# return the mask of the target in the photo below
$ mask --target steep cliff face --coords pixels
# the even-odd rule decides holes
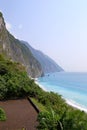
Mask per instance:
[[[0,13],[0,53],[4,55],[8,58],[12,59],[14,61],[19,62],[25,66],[27,71],[29,75],[29,76],[34,77],[38,77],[42,75],[43,73],[42,68],[39,62],[35,58],[32,54],[28,47],[26,45],[22,44],[21,43],[19,40],[14,38],[15,37],[11,35],[7,30],[5,24],[4,19],[2,15],[2,13]]]
[[[27,42],[23,41],[20,41],[27,46],[31,51],[33,55],[40,63],[43,69],[44,73],[58,72],[63,71],[64,71],[56,62],[46,55],[40,51],[36,50],[30,46]]]

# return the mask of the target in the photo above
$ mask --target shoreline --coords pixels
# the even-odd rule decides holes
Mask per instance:
[[[66,103],[71,106],[75,108],[85,112],[86,113],[87,113],[87,109],[78,105],[75,104],[70,101],[65,99]]]
[[[39,85],[39,87],[43,89],[45,91],[47,91],[43,85],[39,84],[40,83],[39,82],[35,80],[35,82],[38,86]]]
[[[72,106],[72,107],[80,110],[85,112],[86,113],[87,113],[87,109],[78,105],[74,103],[73,104],[71,100],[70,102],[67,98],[66,100],[62,95],[62,97],[68,105]],[[45,91],[47,91],[44,86],[39,83],[39,82],[35,80],[35,82],[38,86],[39,84],[39,88],[40,87]]]

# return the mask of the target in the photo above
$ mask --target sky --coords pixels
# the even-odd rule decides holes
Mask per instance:
[[[29,42],[30,45],[36,49],[40,50],[49,56],[57,62],[65,71],[74,72],[87,72],[87,0],[24,0],[11,0],[13,1],[0,0],[0,9],[2,12],[8,29],[16,38]]]

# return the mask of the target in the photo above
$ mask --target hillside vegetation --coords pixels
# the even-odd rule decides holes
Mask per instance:
[[[25,70],[24,66],[23,66],[19,63],[13,62],[5,58],[1,55],[0,56],[0,100],[13,99],[24,97],[28,96],[31,97],[39,103],[41,108],[43,108],[43,110],[39,113],[38,118],[39,123],[38,130],[87,130],[87,114],[82,111],[75,109],[67,105],[60,95],[57,94],[52,92],[46,92],[41,89],[38,85],[34,83],[34,80],[31,80],[28,76]]]
[[[29,90],[35,89],[33,88],[38,86],[34,83],[34,81],[29,78],[25,70],[25,67],[23,66],[19,63],[13,62],[7,59],[5,59],[1,54],[0,56],[0,100],[14,98],[23,97],[27,95],[30,95],[31,93],[32,92]]]

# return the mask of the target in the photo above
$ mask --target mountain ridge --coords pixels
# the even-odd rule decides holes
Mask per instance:
[[[46,55],[42,52],[39,50],[34,49],[28,42],[22,41],[21,42],[27,46],[31,51],[33,55],[40,63],[42,67],[44,73],[58,72],[63,71],[64,71],[53,59]]]
[[[11,34],[10,33],[6,28],[6,27],[3,15],[4,14],[0,13],[0,54],[2,54],[6,57],[11,59],[12,60],[16,62],[18,62],[25,66],[27,72],[30,77],[36,78],[42,76],[46,73],[59,72],[64,70],[56,63],[56,62],[46,55],[40,51],[35,49],[30,45],[26,42],[25,41],[21,41],[17,39]]]

